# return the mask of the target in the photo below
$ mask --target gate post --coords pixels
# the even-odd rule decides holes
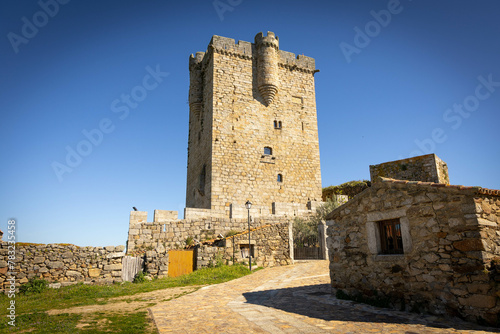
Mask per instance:
[[[320,224],[319,222],[318,229],[318,233],[321,256],[321,259],[326,260],[328,260],[328,252],[326,240],[326,231],[327,227],[325,221],[322,220]]]

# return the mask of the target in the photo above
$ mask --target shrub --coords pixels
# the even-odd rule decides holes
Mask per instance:
[[[39,279],[35,277],[32,277],[28,282],[28,283],[22,285],[19,289],[20,293],[23,294],[36,293],[40,293],[47,289],[48,287],[48,283],[47,281],[43,279]]]
[[[353,198],[353,197],[371,186],[371,181],[365,180],[361,180],[359,181],[352,181],[346,182],[340,185],[334,186],[330,186],[322,189],[323,199],[327,198],[331,198],[331,194],[340,195],[347,195],[349,199]]]
[[[133,280],[133,283],[142,283],[146,281],[146,275],[143,271],[139,271],[135,276]]]
[[[186,246],[190,246],[194,245],[194,238],[192,237],[187,237],[185,241],[186,245]]]
[[[213,259],[210,260],[207,266],[210,268],[216,268],[220,267],[224,265],[224,253],[218,251],[213,258]]]
[[[318,207],[315,214],[307,218],[295,218],[292,225],[293,229],[294,247],[312,247],[317,246],[318,240],[318,225],[325,219],[328,214],[340,205],[336,200],[327,199],[328,201]]]

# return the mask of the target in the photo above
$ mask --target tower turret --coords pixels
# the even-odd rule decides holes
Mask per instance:
[[[268,106],[273,101],[278,89],[278,84],[279,80],[278,73],[279,44],[279,40],[273,32],[267,32],[267,36],[263,36],[262,31],[255,36],[255,43],[257,51],[257,83],[259,92],[264,100],[265,105]]]
[[[191,54],[189,61],[190,78],[189,97],[189,104],[191,111],[198,115],[199,115],[203,107],[203,89],[202,66],[202,61],[204,56],[204,52],[197,52],[195,57]]]

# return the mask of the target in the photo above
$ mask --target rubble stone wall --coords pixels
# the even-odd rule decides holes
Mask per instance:
[[[26,283],[33,277],[42,278],[51,283],[59,283],[63,286],[82,282],[102,284],[122,281],[122,259],[125,255],[124,250],[126,246],[88,247],[79,247],[74,245],[58,244],[41,244],[15,243],[15,259],[9,259],[9,245],[12,251],[12,245],[4,241],[0,245],[0,290],[6,289],[12,284],[6,280],[15,276],[16,286]]]
[[[200,241],[215,239],[219,234],[224,236],[230,231],[242,232],[248,229],[248,218],[233,219],[218,217],[202,217],[195,219],[177,219],[177,211],[167,211],[173,214],[165,216],[162,210],[155,210],[155,217],[153,222],[147,222],[147,212],[141,211],[132,211],[130,217],[129,233],[127,245],[127,252],[130,254],[141,254],[147,251],[155,251],[159,254],[164,254],[170,249],[178,249],[183,248],[187,245],[186,241],[190,238]],[[269,217],[251,218],[251,228],[283,222],[288,222],[291,218],[287,216],[267,216]]]
[[[370,174],[372,183],[379,182],[379,177],[391,178],[400,180],[419,181],[449,184],[448,165],[434,154],[429,154],[410,158],[388,162],[376,165],[370,165]]]
[[[498,291],[500,282],[495,264],[500,255],[500,198],[497,190],[494,195],[488,195],[478,188],[392,180],[394,181],[377,183],[331,213],[328,218],[328,244],[332,287],[352,295],[360,294],[369,298],[390,300],[392,306],[409,310],[460,316],[473,321],[486,321],[491,324],[496,324],[500,306]],[[400,218],[404,253],[399,255],[380,255],[380,233],[377,221]]]
[[[250,231],[250,243],[253,248],[252,262],[256,263],[257,266],[266,267],[288,265],[293,263],[293,257],[291,253],[293,246],[291,239],[291,221],[259,227]],[[244,232],[221,241],[219,247],[215,246],[203,245],[197,248],[197,268],[208,267],[206,266],[215,265],[217,261],[221,261],[225,264],[248,262],[248,258],[243,256],[241,247],[248,247],[249,242],[248,235],[248,231]]]
[[[193,244],[226,236],[227,232],[240,233],[248,230],[248,218],[242,219],[232,219],[221,217],[200,216],[192,219],[177,219],[177,211],[171,211],[155,210],[153,222],[147,222],[147,212],[139,211],[131,211],[130,218],[129,234],[127,244],[127,254],[135,256],[144,256],[145,264],[145,272],[162,278],[168,274],[168,250],[173,249],[182,249],[188,246],[188,242]],[[251,228],[260,231],[259,227],[278,224],[283,224],[287,225],[294,217],[282,216],[267,216],[269,217],[251,218]],[[262,258],[262,266],[266,266],[270,263],[281,263],[281,253],[286,252],[287,247],[280,251],[273,250],[276,260],[269,258]],[[201,246],[199,262],[201,267],[207,266],[213,255],[204,253],[205,246]],[[276,236],[262,232],[257,232],[256,236],[269,238],[278,245]],[[270,228],[272,232],[281,235],[276,228]],[[263,254],[267,254],[270,247],[266,246]],[[259,239],[259,242],[266,242]],[[210,252],[207,247],[206,252]]]

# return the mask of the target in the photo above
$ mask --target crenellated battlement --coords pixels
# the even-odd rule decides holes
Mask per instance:
[[[209,50],[211,49],[219,53],[224,53],[245,56],[250,60],[253,54],[255,46],[249,42],[239,40],[236,45],[235,40],[230,38],[214,35],[211,40],[209,44]]]
[[[264,36],[262,32],[259,32],[255,37],[255,43],[257,47],[263,46],[270,47],[274,48],[277,52],[279,49],[279,38],[272,32],[267,31],[267,36]]]
[[[279,51],[280,59],[279,63],[280,67],[282,67],[291,68],[289,69],[297,68],[307,70],[312,72],[316,71],[315,64],[315,59],[304,55],[297,55],[297,56],[293,53],[281,50]]]
[[[263,36],[263,32],[261,32],[255,36],[255,43],[239,40],[236,44],[235,39],[214,35],[213,35],[208,47],[208,51],[212,51],[217,53],[248,59],[252,59],[255,57],[257,45],[261,43],[266,46],[272,46],[278,53],[278,65],[282,68],[287,68],[291,70],[303,70],[304,72],[313,73],[316,71],[315,64],[315,59],[301,54],[297,55],[291,52],[279,50],[279,38],[272,32],[268,32],[268,36]],[[190,57],[190,64],[200,64],[208,52],[197,52],[196,56],[192,55]]]
[[[189,58],[189,62],[190,70],[192,66],[195,66],[201,63],[203,60],[205,53],[206,52],[196,52],[196,55],[191,54]]]

